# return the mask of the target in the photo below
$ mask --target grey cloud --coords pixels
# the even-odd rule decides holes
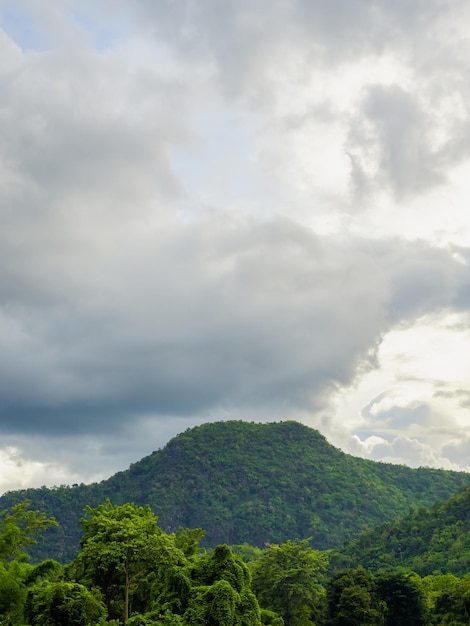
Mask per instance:
[[[30,58],[8,48],[20,70],[17,79],[7,75],[10,87],[3,107],[10,117],[2,119],[0,149],[14,181],[2,188],[0,345],[2,349],[0,423],[3,432],[80,432],[122,427],[129,418],[151,413],[159,416],[214,413],[218,408],[273,411],[314,410],[324,405],[330,392],[352,381],[361,366],[371,367],[378,342],[391,323],[451,304],[461,281],[462,266],[448,254],[422,243],[353,241],[343,243],[316,236],[308,229],[283,219],[260,221],[215,214],[205,220],[183,223],[164,207],[174,205],[175,195],[161,182],[173,180],[168,161],[169,147],[183,140],[185,132],[177,127],[178,112],[168,105],[154,111],[144,108],[134,117],[126,83],[120,85],[113,62],[100,59],[114,73],[109,84],[102,67],[95,74],[92,57],[77,51],[66,62],[55,54]],[[157,79],[148,93],[158,100],[161,86]],[[35,94],[27,90],[30,77]]]
[[[447,168],[467,157],[466,143],[468,120],[450,119],[443,123],[439,105],[449,96],[449,89],[442,89],[455,56],[448,48],[448,38],[435,33],[448,32],[465,5],[447,2],[388,3],[379,5],[375,2],[352,3],[346,0],[334,4],[319,0],[315,2],[226,2],[222,5],[211,0],[195,3],[145,2],[128,3],[103,1],[98,3],[70,4],[75,7],[78,23],[88,11],[95,21],[101,16],[103,34],[110,33],[109,51],[138,35],[157,42],[169,59],[177,58],[186,69],[182,82],[191,83],[202,65],[207,68],[201,80],[207,90],[206,97],[219,98],[222,92],[228,94],[225,104],[234,109],[245,106],[258,108],[276,117],[269,103],[297,81],[303,83],[317,70],[328,72],[342,64],[387,54],[399,58],[415,77],[413,87],[374,85],[366,78],[367,94],[358,110],[345,113],[343,123],[350,126],[349,139],[345,139],[345,149],[351,157],[351,180],[362,202],[370,191],[386,188],[399,198],[426,190],[445,180]],[[141,151],[144,144],[133,141],[138,132],[155,132],[155,141],[146,143],[147,163],[154,164],[153,175],[161,186],[177,187],[166,152],[162,147],[164,129],[170,127],[173,141],[181,118],[171,119],[170,111],[178,111],[187,101],[185,89],[173,96],[175,85],[164,83],[150,91],[164,94],[163,98],[153,97],[152,104],[157,108],[154,119],[161,117],[166,123],[150,128],[127,127],[128,156],[133,148]],[[94,127],[83,128],[75,140],[76,157],[83,154],[76,169],[77,180],[99,174],[109,159],[102,164],[99,149],[92,154],[87,149],[87,137],[94,133],[106,143],[114,141],[113,151],[116,159],[122,158],[120,135],[125,130],[121,124],[117,133],[108,112]],[[114,83],[124,80],[104,55],[96,65],[95,80],[86,75],[87,68],[72,58],[63,67],[76,67],[76,80],[62,88],[78,99],[73,108],[90,106],[89,92],[108,100],[111,111],[113,94],[105,92],[109,85],[96,78],[106,72]],[[465,101],[468,66],[452,67],[451,92]],[[429,59],[423,57],[431,49],[443,49],[445,66],[428,67]],[[434,144],[434,131],[444,125],[448,136],[438,149]],[[299,103],[299,120],[312,110],[311,103]],[[43,161],[31,163],[33,168],[50,170],[47,154]],[[127,103],[128,109],[140,110],[141,104],[137,98]],[[134,174],[138,186],[144,183],[136,166]],[[137,153],[136,163],[145,163],[145,154]],[[323,108],[330,111],[335,103],[329,101]],[[168,101],[169,105],[161,113],[160,104]],[[145,100],[147,90],[137,92]]]
[[[459,464],[463,467],[467,467],[470,465],[469,461],[470,457],[470,434],[468,432],[462,432],[459,440],[455,439],[444,446],[443,453],[455,462]]]
[[[439,390],[435,392],[434,397],[439,398],[452,399],[456,399],[460,407],[465,408],[470,408],[470,391],[466,389],[457,389],[451,388],[447,390]]]
[[[459,470],[468,471],[468,462],[461,464],[456,461],[453,455],[448,455],[447,450],[440,453],[436,452],[436,447],[414,438],[400,435],[388,441],[378,441],[372,446],[372,450],[367,455],[371,459],[398,464],[404,464],[414,467],[439,467],[445,469]]]
[[[352,382],[373,363],[381,338],[392,327],[447,308],[468,306],[468,255],[461,249],[460,262],[451,252],[420,241],[342,239],[317,234],[289,219],[251,219],[227,208],[193,221],[179,219],[178,212],[188,198],[173,165],[176,152],[193,140],[196,123],[209,105],[228,119],[253,107],[265,112],[267,129],[279,114],[270,100],[278,95],[277,73],[284,76],[288,87],[311,71],[390,50],[401,41],[406,62],[419,73],[419,54],[428,25],[435,27],[451,5],[435,2],[361,4],[316,2],[197,2],[113,2],[69,3],[68,21],[76,26],[71,44],[42,54],[26,54],[4,35],[0,40],[0,204],[0,428],[5,442],[19,440],[33,458],[50,435],[69,449],[76,440],[78,458],[106,457],[124,454],[116,438],[123,434],[135,460],[143,444],[139,432],[160,437],[200,420],[226,415],[262,419],[311,414],[325,407],[332,392]],[[371,177],[360,158],[368,156],[376,168],[371,180],[402,196],[437,184],[439,160],[427,131],[429,91],[422,98],[402,87],[370,86],[358,112],[345,114],[343,129],[358,122],[354,143],[356,172],[366,189]],[[110,27],[89,35],[102,52],[95,52],[80,33],[77,7],[109,21]],[[319,109],[309,108],[316,119],[342,115],[326,100]],[[235,164],[248,159],[244,151],[229,168],[229,178],[244,178]],[[424,407],[414,415],[423,428],[431,419]],[[447,164],[462,156],[457,146],[451,154],[439,153]],[[391,426],[404,425],[405,413],[389,415]],[[154,50],[135,59],[141,39]],[[260,145],[256,122],[246,143]],[[308,103],[301,103],[291,120],[301,120]],[[418,43],[415,57],[410,36],[412,27]],[[304,211],[323,210],[310,200]],[[223,161],[231,148],[214,152]],[[137,21],[131,26],[125,21],[129,11]],[[128,425],[133,422],[136,434],[133,440]],[[292,210],[287,200],[283,212]]]
[[[394,322],[413,318],[452,306],[457,306],[466,289],[468,265],[454,258],[446,249],[430,246],[427,242],[418,240],[410,242],[397,239],[387,241],[365,243],[366,248],[388,277],[391,293],[388,314]]]
[[[355,430],[355,441],[350,447],[352,452],[372,459],[417,466],[426,465],[451,469],[461,469],[467,471],[470,466],[464,452],[468,434],[451,415],[439,413],[429,400],[411,399],[408,394],[403,395],[400,387],[386,390],[375,397],[362,409],[363,425]],[[444,389],[447,384],[436,381],[420,381]],[[456,439],[459,435],[462,439],[461,446]],[[434,396],[443,396],[439,390]]]
[[[64,52],[25,56],[5,38],[0,44],[11,61],[1,68],[6,86],[0,120],[0,153],[7,166],[1,194],[0,346],[3,358],[0,364],[0,426],[4,432],[79,432],[122,427],[130,417],[152,414],[162,416],[213,413],[217,410],[314,411],[323,406],[332,390],[351,383],[362,367],[371,367],[378,344],[390,325],[453,304],[464,269],[450,254],[423,243],[351,241],[344,243],[316,236],[309,229],[281,219],[261,221],[218,215],[186,224],[175,217],[178,191],[171,165],[172,149],[191,135],[186,99],[193,85],[164,79],[156,72],[129,71],[115,56],[95,55],[80,43]],[[246,28],[242,9],[237,15],[240,29]]]
[[[440,166],[442,165],[440,155],[435,153],[430,142],[429,131],[430,122],[418,103],[416,95],[408,93],[396,85],[369,87],[361,107],[352,122],[348,149],[352,162],[352,178],[356,191],[361,196],[380,187],[389,187],[398,198],[411,194],[438,184],[444,181]]]
[[[356,3],[345,0],[333,3],[324,1],[268,2],[226,2],[222,5],[212,0],[195,3],[142,2],[129,4],[120,2],[121,10],[133,16],[139,28],[169,48],[172,53],[197,67],[201,65],[209,67],[218,92],[226,95],[231,106],[245,106],[266,112],[276,118],[274,103],[291,87],[296,94],[296,85],[312,81],[312,90],[318,82],[311,79],[314,75],[328,76],[340,67],[364,61],[372,65],[384,58],[394,59],[404,67],[410,79],[396,85],[373,84],[376,78],[364,76],[365,96],[357,109],[342,113],[342,124],[350,130],[343,147],[351,159],[351,181],[356,193],[355,209],[372,194],[386,189],[398,200],[424,192],[443,183],[450,168],[468,158],[468,116],[450,112],[448,104],[449,97],[463,105],[468,99],[468,57],[461,54],[467,42],[455,35],[466,15],[463,2],[407,2],[379,3],[371,1]],[[298,119],[307,118],[311,103],[298,101]],[[325,103],[324,109],[332,110],[336,102]]]
[[[203,0],[199,3],[138,0],[130,4],[122,1],[104,0],[100,3],[86,3],[96,20],[100,12],[103,24],[112,20],[117,24],[125,22],[136,31],[163,43],[175,54],[196,65],[203,64],[213,67],[224,90],[230,98],[238,97],[260,106],[272,96],[272,87],[287,58],[296,61],[290,65],[307,74],[312,67],[331,67],[341,63],[349,63],[352,58],[365,58],[397,50],[400,56],[419,69],[423,62],[421,56],[424,42],[443,47],[444,43],[434,35],[442,20],[446,20],[458,13],[461,3],[431,1],[379,3],[372,0],[356,3],[344,0],[333,3],[323,0],[298,0],[290,2],[260,0],[250,1],[229,0],[221,4],[213,0]]]
[[[129,212],[132,197],[132,210],[135,214],[144,207],[180,193],[181,189],[171,163],[170,150],[187,143],[192,133],[186,118],[189,87],[177,77],[161,76],[158,67],[148,70],[127,65],[119,55],[100,55],[80,45],[39,54],[23,54],[5,35],[0,41],[0,53],[5,63],[0,65],[0,77],[4,86],[0,103],[0,149],[2,156],[2,213],[4,220],[12,213],[20,213],[26,218],[47,219],[48,210],[57,211],[55,204],[67,201],[69,208],[74,201],[77,219],[72,228],[79,227],[81,214],[87,214],[90,202],[100,202],[101,213],[106,207],[118,220],[122,211]]]
[[[353,429],[354,435],[347,448],[351,453],[371,459],[414,466],[428,466],[467,471],[470,466],[464,453],[459,452],[460,446],[455,443],[465,441],[468,437],[468,432],[452,414],[452,404],[449,410],[442,412],[429,396],[430,387],[440,390],[433,393],[433,398],[460,395],[457,390],[451,393],[452,384],[441,381],[433,381],[422,379],[406,380],[397,387],[391,387],[379,394],[364,406],[361,415],[363,422],[361,427]],[[414,384],[419,381],[425,394],[425,399],[420,398],[420,388]]]
[[[397,265],[408,281],[407,267],[413,267],[415,247],[411,244],[395,249],[393,243],[383,244],[383,259],[374,246],[374,256],[363,242],[337,244],[287,220],[229,222],[215,219],[176,225],[127,242],[124,256],[117,248],[103,260],[95,250],[80,292],[63,276],[57,275],[55,302],[47,306],[31,297],[23,304],[19,296],[3,301],[0,340],[3,355],[1,424],[4,429],[83,431],[123,425],[131,414],[184,415],[214,411],[219,407],[284,411],[320,409],[331,391],[352,381],[361,365],[371,361],[382,334],[391,326],[387,311],[401,308],[401,317],[412,319],[423,310],[448,305],[451,295],[440,284],[432,298],[417,289],[413,307],[401,302],[400,279],[392,276]],[[414,275],[417,288],[423,274],[441,268],[447,281],[453,283],[456,271],[451,256],[428,254],[423,247],[420,271]],[[37,268],[25,266],[23,272],[36,274]],[[81,264],[77,262],[74,273],[81,274]],[[394,264],[390,263],[390,250],[394,249]]]
[[[371,287],[379,278],[370,275],[367,283],[357,280],[368,260],[361,259],[344,275],[348,260],[341,251],[287,222],[262,225],[249,224],[229,232],[221,226],[199,224],[176,231],[159,250],[160,238],[140,243],[132,259],[116,257],[107,282],[101,276],[96,284],[91,275],[81,299],[74,300],[65,281],[55,287],[63,296],[62,306],[46,307],[29,302],[27,307],[4,302],[4,331],[0,339],[6,358],[3,362],[3,427],[40,429],[49,428],[82,429],[88,423],[104,429],[109,419],[125,419],[130,411],[175,414],[193,412],[219,405],[293,404],[315,406],[328,387],[350,380],[357,362],[367,357],[374,326],[379,331],[381,300],[372,301]],[[363,300],[369,302],[360,315],[350,316],[350,308]]]
[[[395,406],[387,410],[382,410],[377,416],[373,416],[370,411],[371,407],[380,399],[380,396],[375,398],[365,407],[361,413],[362,417],[376,421],[379,431],[399,431],[404,429],[411,424],[415,425],[419,425],[423,427],[429,426],[431,421],[431,408],[425,403],[416,403],[416,405],[404,407],[400,406]],[[386,392],[382,397],[386,397]]]
[[[201,47],[211,45],[216,48],[222,45],[227,48],[247,40],[250,48],[251,40],[257,40],[259,46],[272,39],[282,39],[282,31],[294,25],[296,30],[315,43],[331,43],[333,56],[335,52],[333,44],[340,50],[335,53],[346,54],[352,50],[356,53],[362,50],[383,49],[389,41],[411,32],[422,34],[435,20],[456,8],[451,2],[419,1],[414,3],[400,2],[379,5],[371,0],[359,3],[353,3],[343,0],[334,4],[325,0],[297,0],[288,4],[263,0],[252,2],[236,2],[232,0],[222,6],[213,0],[205,0],[196,6],[189,2],[181,2],[177,7],[167,1],[155,2],[143,0],[132,4],[132,10],[142,26],[178,41],[181,45],[191,43]]]

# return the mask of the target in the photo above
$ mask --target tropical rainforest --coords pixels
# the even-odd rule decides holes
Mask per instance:
[[[1,514],[0,529],[0,623],[9,626],[249,626],[390,626],[462,625],[470,623],[470,574],[458,576],[449,572],[447,566],[423,576],[400,565],[367,569],[361,565],[342,567],[334,551],[319,551],[312,548],[309,539],[274,544],[261,548],[245,545],[234,547],[222,544],[210,549],[200,548],[203,530],[181,528],[175,533],[168,534],[159,527],[157,518],[149,506],[142,507],[132,504],[114,505],[108,500],[96,507],[87,506],[81,519],[82,533],[79,552],[74,560],[64,565],[50,558],[36,564],[29,563],[27,550],[47,528],[58,523],[42,512],[32,511],[26,501]],[[436,516],[436,509],[428,517]]]
[[[106,480],[96,484],[20,490],[0,496],[0,511],[26,500],[30,501],[32,509],[41,510],[58,521],[59,525],[48,530],[31,552],[32,560],[51,558],[63,563],[77,556],[81,534],[80,518],[86,505],[96,506],[108,499],[116,505],[132,502],[140,506],[149,506],[158,517],[160,527],[170,534],[180,527],[205,529],[203,545],[209,547],[224,543],[230,545],[246,543],[259,547],[269,544],[310,537],[316,549],[338,548],[364,531],[407,514],[411,507],[428,507],[445,500],[470,483],[470,476],[465,473],[426,468],[413,469],[404,466],[380,463],[353,457],[332,446],[318,431],[293,421],[264,424],[231,421],[208,424],[190,429],[174,438],[164,447]]]
[[[470,475],[423,468],[417,470],[355,459],[330,446],[319,433],[293,422],[264,425],[232,422],[198,427],[175,438],[165,447],[101,484],[10,492],[2,497],[3,510],[0,514],[0,625],[11,626],[287,626],[459,626],[470,623]],[[218,532],[212,519],[211,535],[203,525],[186,525],[186,519],[210,520],[211,510],[218,521],[225,520],[227,525]],[[248,513],[250,502],[262,519]],[[184,502],[184,498],[201,497],[203,502]],[[230,514],[242,527],[239,532],[230,521]],[[250,457],[258,445],[259,459]]]

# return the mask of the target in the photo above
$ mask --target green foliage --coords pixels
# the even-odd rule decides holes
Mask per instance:
[[[238,626],[256,626],[259,622],[259,606],[250,587],[250,575],[247,565],[225,545],[218,546],[210,553],[201,553],[198,547],[198,540],[203,534],[201,530],[182,530],[176,535],[168,535],[158,527],[156,518],[150,508],[130,504],[115,506],[108,501],[95,508],[88,507],[82,522],[84,533],[81,543],[82,549],[75,562],[67,568],[68,575],[91,588],[100,588],[110,619],[121,618],[123,622],[134,626],[182,624],[219,624]]]
[[[21,579],[3,565],[0,565],[0,624],[13,624],[20,623],[23,610],[23,606],[25,597],[25,591]]]
[[[204,539],[205,531],[199,528],[194,529],[180,528],[175,532],[175,546],[181,550],[184,553],[186,557],[193,557],[198,551],[200,542]]]
[[[251,590],[251,577],[247,565],[225,545],[219,545],[209,554],[200,556],[190,568],[190,575],[193,586],[184,618],[187,623],[195,626],[208,624],[226,626],[255,626],[260,624],[260,610],[257,600]]]
[[[440,573],[452,573],[462,576],[470,569],[470,487],[466,487],[447,501],[435,505],[429,509],[417,507],[404,517],[365,532],[343,549],[340,554],[334,557],[335,562],[354,564],[360,563],[373,570],[392,570],[399,567],[415,571],[422,576]]]
[[[11,512],[5,510],[0,513],[0,562],[5,563],[13,559],[22,558],[28,558],[24,549],[35,544],[42,533],[49,527],[58,525],[54,519],[46,516],[43,512],[29,510],[30,502],[26,500],[11,507]]]
[[[232,551],[239,556],[245,563],[249,563],[254,561],[262,555],[263,549],[258,547],[249,545],[246,541],[242,544],[236,545],[231,546]]]
[[[457,625],[470,623],[470,574],[460,580],[456,578],[451,581],[447,580],[445,585],[441,586],[441,590],[436,599],[433,609],[434,623],[440,625]]]
[[[128,626],[184,626],[182,617],[167,610],[163,612],[159,611],[153,611],[143,615],[137,614],[130,618],[128,622]]]
[[[277,613],[282,617],[286,626],[294,626],[302,623],[302,616],[307,615],[309,620],[319,618],[324,608],[324,590],[321,584],[327,564],[326,554],[314,550],[308,547],[308,540],[298,542],[290,541],[282,545],[272,545],[254,562],[252,570],[253,581],[252,586],[261,606]]]
[[[211,585],[220,580],[226,580],[238,593],[250,583],[250,574],[247,567],[238,556],[234,555],[231,550],[227,545],[220,545],[215,548],[213,552],[202,557],[197,561],[192,570],[191,575],[192,579],[202,585]]]
[[[397,572],[380,576],[377,579],[377,592],[380,598],[386,603],[385,622],[385,626],[396,626],[397,623],[403,626],[424,626],[427,617],[426,612],[426,604],[422,588],[418,581],[420,579],[410,573]]]
[[[239,602],[239,595],[228,582],[224,580],[220,580],[210,586],[203,586],[195,587],[192,593],[189,606],[184,616],[185,621],[193,626],[205,626],[209,624],[212,626],[232,626],[235,622],[236,607]]]
[[[337,573],[329,580],[327,590],[327,610],[329,626],[378,626],[384,624],[383,615],[385,608],[378,598],[376,591],[376,585],[373,575],[362,568],[356,569],[347,569]]]
[[[23,611],[28,587],[39,579],[58,571],[61,566],[54,561],[50,560],[34,567],[28,563],[28,555],[24,550],[36,542],[39,535],[56,522],[41,512],[29,510],[29,502],[25,501],[12,507],[11,511],[3,511],[0,515],[0,625],[18,625],[23,623]]]
[[[31,626],[94,626],[105,623],[106,611],[103,603],[99,597],[80,584],[73,582],[51,582],[45,581],[35,586],[29,591],[26,603],[25,616]]]
[[[130,504],[114,506],[108,501],[95,508],[87,507],[82,523],[85,532],[81,541],[82,549],[77,560],[78,570],[82,572],[83,581],[98,587],[103,594],[110,618],[122,616],[125,624],[128,620],[130,604],[134,596],[142,600],[142,588],[145,588],[144,599],[146,603],[157,596],[174,566],[186,564],[184,554],[174,545],[174,539],[165,534],[157,525],[157,519],[149,507],[140,507]]]
[[[284,626],[284,621],[280,615],[273,611],[266,609],[261,609],[261,621],[263,625],[268,626]]]
[[[81,532],[79,520],[86,504],[96,507],[108,497],[117,506],[131,501],[140,506],[149,505],[158,516],[162,529],[171,534],[180,528],[204,528],[206,547],[224,543],[231,545],[247,543],[260,547],[312,535],[314,548],[321,549],[339,547],[363,530],[406,514],[411,506],[429,506],[450,496],[469,482],[469,474],[424,468],[415,469],[354,458],[331,446],[320,433],[295,422],[260,424],[233,421],[209,424],[191,429],[174,438],[163,448],[99,484],[49,489],[43,488],[10,493],[0,497],[0,505],[7,507],[29,497],[34,506],[59,520],[60,527],[48,530],[44,540],[31,553],[36,561],[51,557],[63,563],[76,557]]]
[[[324,574],[331,553],[319,552],[309,547],[309,540],[290,541],[261,550],[242,544],[241,549],[249,564],[224,543],[208,553],[200,549],[198,543],[203,534],[201,530],[182,529],[178,534],[166,534],[157,524],[157,520],[150,508],[128,504],[116,506],[107,501],[95,508],[87,507],[83,521],[82,550],[74,562],[65,567],[50,559],[35,565],[29,564],[18,540],[22,532],[27,540],[40,531],[44,518],[37,512],[25,517],[26,506],[13,511],[16,521],[12,522],[12,515],[4,514],[5,526],[3,546],[17,546],[15,559],[8,550],[8,557],[0,566],[0,626],[7,626],[142,626],[320,626],[461,626],[470,623],[470,575],[434,574],[423,578],[408,569],[373,572],[360,567],[337,570],[327,579]],[[423,521],[423,532],[429,532],[430,518],[438,514],[441,534],[445,534],[447,526],[465,529],[468,522],[467,494],[463,492],[429,511],[419,507],[402,526],[416,543],[420,533],[419,520]],[[342,555],[335,554],[331,562],[338,564]]]

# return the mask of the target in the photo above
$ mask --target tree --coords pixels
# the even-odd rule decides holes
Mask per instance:
[[[9,624],[20,623],[23,610],[24,600],[25,595],[24,588],[21,580],[17,577],[2,564],[0,564],[0,624]]]
[[[446,587],[442,589],[436,600],[433,612],[434,623],[439,624],[468,624],[470,621],[470,574],[461,579],[455,579],[446,581]]]
[[[323,611],[324,599],[324,590],[321,584],[323,573],[327,565],[327,558],[324,553],[319,552],[308,547],[309,540],[291,541],[281,545],[275,544],[266,549],[260,557],[254,562],[252,571],[253,581],[252,586],[261,606],[281,615],[286,626],[295,626],[308,619],[312,617],[317,621]]]
[[[193,626],[204,626],[208,624],[212,626],[261,626],[260,617],[260,609],[256,598],[251,589],[251,576],[248,568],[238,555],[234,555],[230,548],[223,544],[217,546],[212,553],[200,556],[189,569],[189,576],[193,584],[191,589],[187,608],[184,614],[184,622]]]
[[[67,582],[63,581],[55,582],[44,581],[36,585],[29,591],[26,603],[25,616],[31,626],[95,626],[105,623],[106,609],[101,599],[82,585],[74,582]]]
[[[55,561],[47,561],[35,566],[28,563],[29,556],[24,549],[36,543],[38,536],[49,527],[57,524],[53,518],[48,518],[44,513],[28,510],[29,501],[25,501],[12,507],[11,512],[5,510],[0,513],[0,624],[22,624],[24,605],[28,589],[36,580],[38,576],[44,577],[61,567]]]
[[[383,615],[384,607],[377,598],[375,580],[371,573],[360,567],[356,569],[345,569],[335,574],[328,582],[327,595],[327,606],[328,626],[377,626],[383,624]]]
[[[95,508],[87,507],[82,523],[85,532],[81,542],[82,550],[77,560],[77,571],[82,570],[83,581],[95,585],[101,589],[111,617],[122,617],[126,625],[130,614],[130,604],[133,594],[146,605],[138,609],[148,610],[148,606],[163,590],[168,581],[168,574],[174,566],[186,564],[186,560],[182,551],[175,547],[173,538],[163,532],[157,525],[157,519],[149,507],[140,507],[130,504],[115,506],[107,501]]]
[[[37,539],[47,528],[58,525],[55,519],[48,517],[42,512],[28,510],[30,502],[26,499],[25,501],[13,506],[10,513],[6,509],[0,513],[0,562],[5,563],[13,559],[21,558],[26,561],[28,557],[24,549],[31,545],[37,543]]]
[[[417,574],[409,572],[405,573],[401,572],[390,573],[377,578],[377,590],[380,597],[386,604],[385,622],[385,626],[394,626],[399,623],[402,626],[420,626],[426,624],[426,604],[423,590],[418,581],[420,580]]]
[[[186,557],[191,557],[195,555],[199,549],[199,542],[205,537],[205,531],[199,528],[191,529],[180,527],[175,534],[175,546],[180,549],[184,553]]]

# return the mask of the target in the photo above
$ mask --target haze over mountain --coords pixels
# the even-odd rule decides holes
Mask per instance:
[[[293,421],[259,424],[239,421],[206,424],[186,431],[172,439],[165,447],[100,483],[68,487],[32,489],[10,492],[0,498],[0,507],[4,508],[28,498],[32,506],[56,517],[61,527],[49,531],[47,537],[32,554],[38,558],[45,555],[61,560],[72,558],[77,551],[80,532],[78,521],[86,504],[94,506],[108,498],[115,504],[130,502],[142,505],[149,504],[158,516],[160,526],[169,533],[181,527],[200,527],[206,532],[205,545],[212,546],[219,543],[238,544],[245,542],[258,546],[311,536],[313,546],[319,549],[338,547],[364,530],[406,514],[412,506],[430,505],[446,499],[470,482],[470,474],[427,468],[412,469],[408,467],[374,462],[351,456],[334,447],[317,431]]]

